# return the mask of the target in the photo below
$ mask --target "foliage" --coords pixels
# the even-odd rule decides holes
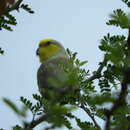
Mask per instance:
[[[125,12],[124,14],[124,11],[120,9],[116,9],[118,10],[114,10],[113,13],[114,14],[110,14],[111,20],[110,20],[105,24],[110,25],[120,26],[122,28],[129,28],[130,26],[130,18],[129,13],[127,16]]]
[[[123,29],[128,29],[129,33],[127,38],[123,35],[113,35],[113,36],[109,33],[101,39],[100,46],[99,44],[99,49],[104,52],[104,58],[102,62],[99,62],[99,66],[96,71],[94,71],[91,75],[89,70],[85,70],[82,65],[86,65],[87,61],[81,61],[75,57],[77,57],[77,53],[72,53],[68,48],[67,51],[69,58],[70,64],[75,67],[68,70],[64,65],[60,65],[66,73],[71,72],[67,81],[67,83],[72,85],[72,88],[68,87],[60,89],[57,89],[57,93],[53,92],[49,93],[53,95],[53,99],[49,100],[37,94],[33,94],[33,98],[35,103],[29,100],[24,97],[21,97],[20,100],[23,104],[23,108],[22,106],[20,110],[11,100],[4,98],[4,102],[16,113],[23,122],[23,126],[18,126],[20,125],[13,126],[13,130],[30,130],[34,128],[39,124],[45,122],[49,123],[49,127],[44,129],[50,129],[59,128],[64,126],[68,129],[73,129],[69,120],[74,119],[76,122],[78,127],[84,130],[102,130],[100,125],[95,118],[95,116],[105,121],[105,130],[123,130],[130,129],[130,105],[128,99],[130,99],[129,94],[128,84],[130,84],[130,65],[129,67],[130,61],[130,15],[125,13],[122,9],[118,9],[114,10],[112,14],[110,14],[110,20],[106,24],[110,26],[117,26]],[[91,119],[91,121],[81,121],[80,117],[73,115],[73,110],[79,109],[78,108],[82,109]],[[17,24],[15,18],[8,14],[4,14],[4,19],[5,25],[9,24],[13,25]],[[26,118],[27,118],[26,114],[28,110],[32,113],[32,121],[26,123]],[[31,13],[32,13],[31,9],[26,5],[21,5],[20,7],[26,10]],[[130,6],[130,2],[127,0],[122,0],[129,8]]]
[[[129,8],[130,6],[130,1],[126,0],[122,0]]]
[[[0,54],[3,54],[4,52],[0,47]]]
[[[17,11],[18,11],[22,8],[23,9],[29,13],[32,13],[30,14],[34,13],[33,9],[32,11],[31,8],[28,7],[28,4],[22,4],[22,1],[24,0],[19,0],[15,2],[14,0],[1,0],[0,3],[0,30],[4,29],[9,31],[13,31],[12,26],[16,26],[17,23],[16,18],[12,15],[12,11],[16,10]],[[1,50],[2,49],[0,47],[0,54],[2,54],[5,52]]]
[[[1,6],[0,13],[0,29],[4,29],[3,28],[10,31],[13,31],[11,27],[11,25],[15,26],[17,24],[16,19],[11,13],[13,12],[11,11],[17,10],[15,11],[19,11],[20,8],[21,10],[21,8],[30,13],[34,13],[33,9],[32,11],[31,8],[28,7],[28,4],[22,4],[22,0],[18,0],[17,2],[9,3],[9,5],[7,0],[3,8]],[[0,3],[2,5],[4,1],[2,0]]]

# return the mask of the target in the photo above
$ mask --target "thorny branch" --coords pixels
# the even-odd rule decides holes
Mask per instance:
[[[118,108],[124,105],[125,104],[125,100],[127,92],[128,84],[130,84],[130,80],[129,82],[130,78],[130,67],[128,67],[124,72],[124,76],[123,80],[121,84],[121,90],[119,96],[113,105],[113,107],[109,110],[106,112],[106,116],[107,120],[106,121],[105,130],[110,130],[110,119],[112,115],[117,109]],[[127,41],[127,45],[129,51],[130,49],[130,28],[129,31],[128,38]]]
[[[82,104],[80,107],[85,111],[92,120],[95,125],[95,127],[99,130],[101,130],[100,126],[98,124],[95,119],[93,114],[89,112],[91,111],[90,110]]]

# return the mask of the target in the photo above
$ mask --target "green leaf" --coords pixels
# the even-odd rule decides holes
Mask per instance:
[[[105,114],[105,112],[103,108],[100,108],[96,110],[96,115],[104,120],[106,119]]]
[[[30,10],[32,9],[28,7],[28,4],[22,4],[21,7],[22,8],[26,11],[32,14],[35,12],[32,10]]]
[[[78,126],[83,130],[96,130],[98,129],[94,127],[93,124],[93,123],[85,121],[86,122],[82,122],[80,119],[76,118],[75,119],[76,121]]]
[[[16,20],[14,16],[8,13],[9,14],[4,15],[7,16],[5,17],[9,19],[6,20],[5,18],[5,23],[11,24],[12,25],[16,25],[17,24]]]
[[[18,125],[17,125],[13,127],[13,130],[24,130]]]
[[[111,97],[111,95],[107,92],[105,93],[104,93],[101,95],[97,95],[93,97],[89,97],[87,101],[89,103],[87,104],[94,105],[102,105],[107,102],[107,103],[114,102],[115,101],[113,97]]]
[[[6,25],[7,24],[2,24],[1,27],[9,31],[13,31],[10,26]]]
[[[115,36],[110,36],[110,34],[106,34],[108,35],[103,37],[105,38],[101,39],[101,46],[100,44],[99,49],[105,52],[106,54],[105,53],[105,58],[109,61],[110,61],[118,66],[122,65],[121,64],[122,61],[122,63],[124,62],[124,58],[126,55],[126,45],[127,45],[125,36],[121,35],[122,36],[118,35],[117,36],[113,35]]]
[[[89,61],[83,61],[78,64],[81,66],[85,65],[85,64]]]
[[[0,54],[4,54],[4,49],[3,51],[0,47]]]
[[[110,16],[111,19],[107,22],[105,23],[108,25],[120,26],[122,28],[130,28],[130,19],[129,21],[127,14],[126,16],[126,12],[125,14],[124,11],[120,9],[116,9],[118,10],[114,10],[112,15],[111,13]]]
[[[34,107],[31,101],[26,99],[27,98],[21,97],[20,98],[21,102],[28,108],[29,108],[32,113],[34,109]]]
[[[19,109],[17,107],[13,102],[6,98],[3,98],[4,103],[10,107],[15,113],[19,115],[20,113]]]
[[[122,0],[122,2],[124,2],[130,9],[130,1],[126,0]]]

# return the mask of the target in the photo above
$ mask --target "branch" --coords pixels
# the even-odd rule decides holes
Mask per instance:
[[[41,123],[42,122],[46,120],[47,120],[47,119],[49,115],[47,114],[46,114],[42,116],[37,119],[32,121],[33,122],[28,123],[24,123],[24,129],[23,130],[31,129],[35,127]]]
[[[106,123],[105,130],[110,130],[110,119],[112,115],[117,109],[125,104],[125,100],[127,92],[128,84],[130,84],[130,80],[129,82],[130,78],[130,67],[128,67],[124,72],[124,76],[123,80],[121,84],[121,90],[119,96],[115,102],[112,108],[106,112],[106,116],[107,118]],[[130,28],[129,31],[128,38],[127,41],[127,45],[129,51],[130,49]],[[127,59],[128,54],[126,57]]]
[[[6,11],[9,12],[10,12],[14,10],[18,10],[19,8],[19,6],[23,0],[18,0],[14,5],[13,4],[11,8]]]
[[[25,121],[24,126],[23,130],[31,129],[35,127],[44,121],[45,121],[49,118],[47,117],[50,117],[49,110],[46,114],[40,117],[35,120],[34,121],[34,116],[33,119],[31,122],[27,123]],[[57,89],[57,92],[59,92],[59,97],[53,99],[50,104],[51,104],[49,108],[50,108],[50,112],[51,110],[51,106],[57,104],[55,103],[59,102],[62,97],[64,97],[64,96],[70,89],[70,87],[65,87],[61,89]],[[51,128],[54,128],[55,126],[56,125],[52,125],[51,127],[45,129],[48,130]]]
[[[94,117],[92,114],[91,112],[90,114],[90,110],[82,104],[81,104],[80,108],[81,107],[88,115],[92,120],[95,125],[95,127],[99,130],[101,130],[100,126],[99,126]]]
[[[100,65],[95,74],[94,75],[93,74],[90,78],[86,79],[91,81],[97,79],[101,77],[101,72],[106,64],[107,62],[108,61],[104,58],[106,57],[104,57],[103,61],[99,63]]]
[[[0,16],[2,16],[9,13],[10,12],[14,10],[17,10],[18,11],[20,5],[23,0],[18,0],[17,2],[13,4],[10,8],[5,7],[5,9],[4,7],[2,12],[1,10]]]

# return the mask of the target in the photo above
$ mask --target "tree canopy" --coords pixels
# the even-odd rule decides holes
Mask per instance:
[[[74,65],[75,69],[70,75],[68,82],[79,85],[80,92],[73,94],[73,90],[71,91],[68,87],[64,93],[65,98],[64,99],[69,105],[60,105],[59,101],[63,94],[60,90],[58,94],[54,94],[54,100],[47,100],[39,94],[32,94],[33,98],[36,102],[35,104],[31,101],[24,97],[20,97],[20,101],[23,103],[23,107],[19,108],[9,99],[3,97],[3,100],[8,106],[11,109],[16,113],[23,122],[23,126],[17,124],[13,126],[13,130],[30,130],[34,128],[41,123],[45,122],[49,123],[49,127],[43,129],[47,130],[57,128],[64,126],[69,129],[73,129],[70,120],[73,119],[77,122],[77,126],[83,130],[102,130],[100,125],[94,117],[97,117],[105,121],[105,126],[104,130],[130,130],[130,103],[129,101],[130,97],[129,93],[130,91],[129,87],[130,81],[130,13],[126,13],[121,9],[115,9],[110,15],[110,19],[105,23],[109,26],[114,26],[119,27],[122,29],[128,29],[128,36],[120,35],[112,35],[108,33],[102,38],[100,42],[99,49],[104,53],[104,57],[102,61],[100,61],[97,70],[93,71],[93,73],[90,73],[89,69],[87,70],[82,67],[85,64],[87,64],[87,61],[80,61],[77,57],[77,53],[74,53],[67,49],[68,54],[70,63]],[[13,31],[11,27],[16,25],[17,21],[15,17],[10,13],[15,10],[19,11],[21,8],[32,14],[34,12],[28,5],[23,3],[23,0],[19,0],[15,2],[14,0],[0,0],[0,29],[5,29],[9,31]],[[78,108],[82,109],[92,119],[89,121],[81,121],[80,118],[73,115],[72,111],[78,109]],[[29,122],[26,121],[27,117],[27,113],[28,109],[32,114],[33,119]],[[130,8],[130,1],[126,0],[122,0],[123,3],[127,5],[128,8]],[[5,51],[0,48],[0,52],[2,55]],[[95,80],[98,84],[99,90],[96,89],[96,85]],[[67,72],[63,65],[63,70]],[[111,108],[107,107],[107,103]],[[75,78],[77,74],[79,77]],[[72,98],[70,98],[70,94]]]

